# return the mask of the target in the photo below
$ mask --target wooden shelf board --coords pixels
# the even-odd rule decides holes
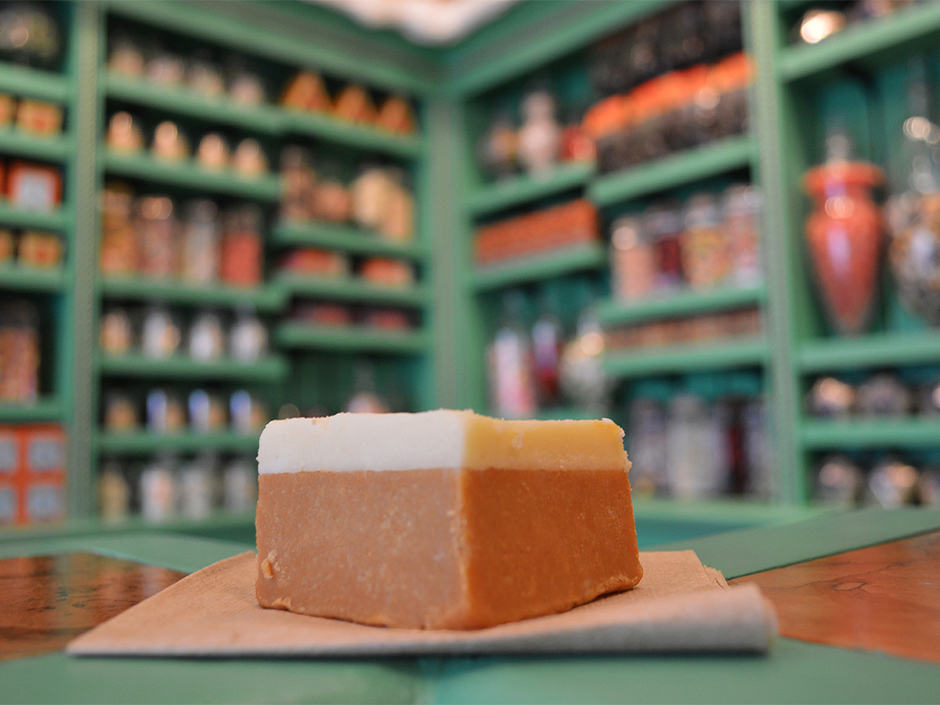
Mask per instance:
[[[478,268],[471,273],[469,281],[472,288],[478,291],[483,291],[562,276],[580,271],[601,269],[607,265],[606,251],[600,243],[578,245],[536,255],[526,258]]]
[[[748,287],[725,287],[699,291],[691,290],[635,302],[626,303],[612,300],[602,301],[598,308],[598,317],[604,326],[614,326],[661,318],[672,318],[689,315],[757,305],[761,305],[766,300],[766,286]]]
[[[519,176],[480,187],[467,198],[466,209],[473,216],[479,216],[534,201],[582,186],[588,182],[595,170],[594,162],[586,163],[582,162],[556,165],[551,171],[542,176]]]
[[[74,154],[75,146],[74,141],[69,135],[58,135],[46,138],[38,137],[14,128],[1,128],[0,133],[0,154],[58,162],[64,161]]]
[[[423,307],[429,303],[429,292],[425,287],[420,285],[409,287],[385,287],[350,278],[321,278],[282,274],[276,278],[277,284],[294,295],[321,298],[339,301],[351,301],[386,305],[398,305],[416,307]]]
[[[190,453],[209,451],[243,453],[256,453],[258,445],[259,434],[245,435],[229,432],[203,434],[189,433],[181,433],[160,435],[147,432],[122,433],[107,432],[99,434],[97,441],[99,452],[114,455],[144,455],[163,452]]]
[[[54,397],[45,397],[32,404],[21,404],[9,402],[0,402],[0,423],[25,423],[48,422],[60,422],[65,420],[65,408],[62,402]]]
[[[920,333],[874,334],[852,338],[837,338],[806,342],[800,346],[797,359],[801,370],[805,372],[822,372],[871,367],[940,363],[940,332],[925,332]]]
[[[923,418],[885,419],[863,419],[847,421],[832,421],[812,419],[803,419],[800,430],[800,439],[804,448],[813,450],[867,448],[914,448],[929,447],[940,448],[940,419]]]
[[[140,354],[127,354],[119,356],[101,355],[98,360],[98,369],[103,375],[124,377],[143,378],[219,379],[251,382],[266,381],[276,381],[284,378],[288,372],[288,363],[283,357],[272,355],[253,363],[244,363],[233,360],[221,360],[204,362],[181,356],[164,359],[152,359]]]
[[[603,367],[610,376],[621,379],[632,378],[658,374],[679,374],[689,372],[746,367],[761,366],[768,362],[769,350],[766,341],[760,338],[743,338],[695,345],[648,348],[641,348],[628,352],[606,352],[603,359]]]
[[[7,203],[0,203],[0,225],[30,229],[48,230],[62,232],[68,229],[71,222],[70,209],[67,204],[62,204],[54,211],[48,213],[31,211],[15,207]]]
[[[211,306],[251,307],[260,311],[279,311],[284,303],[284,296],[282,291],[276,287],[270,286],[255,288],[246,288],[222,285],[202,286],[186,284],[174,281],[151,280],[134,278],[111,278],[102,280],[100,284],[101,292],[105,298],[123,300],[159,301],[176,305],[194,306],[198,307]]]
[[[380,235],[351,226],[338,224],[312,222],[308,223],[278,223],[272,230],[272,240],[275,244],[286,245],[295,245],[324,248],[359,254],[375,256],[387,256],[418,260],[426,257],[426,248],[414,243],[400,243],[384,239]]]
[[[42,269],[19,265],[0,265],[0,290],[11,290],[41,292],[62,292],[66,285],[67,277],[65,272],[61,267],[53,269]]]
[[[69,80],[65,75],[47,70],[25,67],[3,62],[0,66],[0,91],[12,94],[17,97],[24,96],[59,103],[64,103],[70,98],[71,92]]]
[[[419,136],[401,136],[379,130],[375,128],[344,122],[327,115],[318,113],[289,111],[285,110],[283,114],[284,132],[303,135],[321,139],[327,142],[339,144],[365,151],[385,154],[391,156],[412,159],[418,158],[424,152],[423,139]]]
[[[756,155],[756,142],[750,135],[729,138],[679,153],[666,156],[659,160],[636,166],[623,171],[596,177],[588,187],[588,196],[597,205],[601,207],[623,203],[639,197],[688,185],[704,179],[750,166]]]
[[[279,344],[288,348],[339,351],[384,353],[389,354],[420,354],[428,352],[428,335],[422,331],[407,331],[399,332],[366,330],[349,326],[333,328],[302,323],[284,323],[277,329],[276,339]]]

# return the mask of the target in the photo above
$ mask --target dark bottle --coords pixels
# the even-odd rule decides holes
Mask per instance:
[[[562,327],[557,315],[557,298],[551,295],[552,289],[546,289],[543,295],[541,314],[532,328],[532,346],[536,389],[539,406],[543,408],[549,407],[557,403],[559,395],[559,376],[561,356],[564,344]]]

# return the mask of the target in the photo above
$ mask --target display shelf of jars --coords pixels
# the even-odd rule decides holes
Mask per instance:
[[[202,193],[212,193],[264,201],[277,201],[280,197],[280,181],[276,175],[271,175],[249,178],[227,173],[217,173],[202,168],[190,162],[180,163],[159,161],[148,156],[118,154],[104,151],[99,156],[99,161],[109,174],[182,188]]]
[[[41,292],[59,292],[65,288],[67,279],[65,271],[59,267],[49,269],[14,265],[0,265],[0,289],[11,290]]]
[[[70,99],[71,91],[69,79],[65,76],[56,72],[2,62],[0,66],[0,91],[54,102],[63,103]]]
[[[279,245],[296,245],[331,249],[356,254],[379,256],[389,256],[414,260],[423,260],[427,254],[427,249],[418,243],[410,242],[398,242],[384,238],[377,234],[356,227],[323,222],[308,222],[306,223],[280,223],[272,228],[270,242]]]
[[[790,81],[807,78],[854,61],[875,62],[882,58],[893,59],[896,52],[911,53],[920,49],[927,49],[940,31],[940,3],[927,2],[899,9],[887,17],[876,19],[848,28],[836,35],[828,37],[816,44],[805,44],[784,48],[779,58],[779,70],[782,77]]]
[[[97,367],[102,374],[117,377],[198,379],[256,381],[277,381],[282,379],[288,374],[288,365],[285,359],[276,355],[270,355],[253,362],[245,362],[225,359],[206,361],[180,356],[161,359],[151,358],[141,354],[124,354],[122,355],[102,355],[97,362]]]
[[[204,286],[168,280],[137,278],[105,278],[100,282],[101,292],[106,299],[137,301],[148,301],[153,300],[177,306],[188,306],[203,307],[208,306],[249,307],[262,312],[278,312],[284,305],[284,291],[276,286],[267,286],[254,288],[233,286],[218,284]]]
[[[911,365],[940,362],[940,332],[924,331],[908,333],[886,333],[806,341],[801,344],[798,353],[798,362],[802,372],[819,372],[869,367]]]
[[[275,277],[276,284],[292,294],[324,298],[337,301],[351,301],[380,304],[389,304],[416,307],[425,307],[430,301],[430,290],[424,285],[403,286],[399,287],[375,284],[346,277],[316,277],[282,273]]]
[[[810,450],[871,448],[919,448],[936,447],[940,438],[940,421],[932,418],[916,418],[902,419],[880,418],[876,420],[854,420],[850,421],[805,419],[801,422],[800,439],[803,447]]]
[[[419,135],[401,135],[383,131],[374,127],[364,126],[344,121],[324,113],[306,112],[283,110],[283,132],[287,134],[311,137],[360,150],[408,159],[417,159],[424,153],[424,139]]]
[[[56,210],[48,212],[33,211],[15,207],[0,202],[0,223],[7,226],[24,228],[63,231],[69,228],[71,221],[70,213],[71,209],[68,203],[60,204]]]
[[[240,453],[257,453],[259,434],[243,434],[232,432],[156,434],[149,432],[105,432],[98,435],[97,442],[98,451],[113,455],[146,455],[156,453],[190,453],[210,451]]]
[[[607,266],[607,257],[604,247],[598,243],[584,243],[553,250],[521,258],[479,267],[470,274],[470,283],[473,289],[480,292],[524,283],[552,278],[587,270],[599,270]]]
[[[767,298],[767,291],[764,285],[744,287],[723,286],[704,290],[692,290],[649,298],[634,302],[625,302],[614,300],[606,300],[599,303],[596,313],[602,324],[610,326],[660,318],[666,318],[752,306],[762,305]]]
[[[466,209],[471,216],[481,216],[511,207],[531,202],[580,187],[588,183],[595,171],[594,162],[572,162],[555,165],[543,175],[526,175],[503,179],[477,189],[466,198]]]
[[[74,152],[74,140],[68,135],[38,137],[14,128],[0,129],[0,153],[8,155],[15,155],[43,160],[60,162],[69,158]]]
[[[224,97],[209,99],[194,91],[162,86],[149,82],[117,75],[106,75],[105,88],[107,98],[205,121],[221,125],[226,125],[260,133],[275,135],[281,131],[283,122],[282,110],[268,106],[247,106],[236,103]]]
[[[32,403],[0,402],[0,422],[5,423],[15,422],[16,423],[61,421],[65,414],[64,404],[56,397],[43,397]]]
[[[736,136],[727,138],[682,152],[669,155],[655,161],[638,165],[619,172],[593,178],[587,189],[588,198],[601,207],[614,205],[653,193],[670,190],[708,178],[730,172],[749,168],[757,155],[757,142],[752,136]]]
[[[769,358],[770,351],[766,340],[761,337],[748,337],[689,345],[679,345],[644,348],[627,352],[605,352],[602,363],[604,369],[611,377],[623,379],[660,374],[685,373],[723,369],[764,366]]]
[[[339,327],[320,326],[300,323],[288,323],[279,325],[275,334],[276,343],[286,348],[332,351],[367,352],[391,354],[422,354],[427,352],[429,337],[425,331],[387,331],[365,330],[347,326]]]

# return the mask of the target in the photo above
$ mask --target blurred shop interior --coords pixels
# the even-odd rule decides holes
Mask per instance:
[[[352,1],[112,2],[5,2],[0,16],[0,538],[54,526],[161,526],[198,535],[252,537],[258,436],[271,418],[461,407],[504,418],[570,419],[610,417],[625,429],[638,517],[703,517],[728,528],[838,507],[940,505],[940,129],[940,3],[884,0],[538,1],[357,2]]]

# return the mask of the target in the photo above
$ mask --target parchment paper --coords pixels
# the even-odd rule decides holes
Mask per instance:
[[[375,627],[260,608],[255,599],[256,558],[251,552],[223,560],[187,577],[71,642],[66,650],[74,655],[195,656],[307,656],[437,654],[717,651],[767,651],[777,630],[773,608],[755,585],[728,586],[719,572],[703,566],[693,551],[641,553],[644,576],[638,588],[603,597],[567,612],[474,631],[431,631]]]

